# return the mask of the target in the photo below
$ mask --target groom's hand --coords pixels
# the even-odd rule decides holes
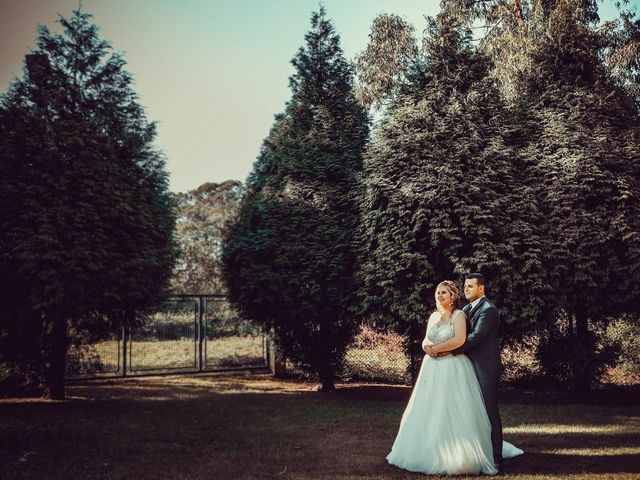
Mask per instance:
[[[437,353],[433,351],[433,345],[429,344],[426,347],[425,351],[429,357],[430,356],[431,358],[435,358],[439,355]]]

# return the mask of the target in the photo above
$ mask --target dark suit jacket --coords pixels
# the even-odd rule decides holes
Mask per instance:
[[[501,363],[500,350],[498,340],[500,322],[498,309],[484,296],[475,307],[469,313],[466,320],[467,326],[467,339],[462,346],[452,351],[454,355],[464,353],[471,359],[480,381],[485,380],[492,380],[496,381],[500,374]]]

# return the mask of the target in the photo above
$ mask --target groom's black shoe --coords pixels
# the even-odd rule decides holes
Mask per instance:
[[[497,471],[496,475],[500,476],[505,474],[504,473],[503,466],[502,462],[497,462],[494,464]]]

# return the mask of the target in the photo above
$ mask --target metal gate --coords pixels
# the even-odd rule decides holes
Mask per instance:
[[[153,374],[175,372],[191,372],[214,371],[230,369],[268,367],[268,344],[266,336],[259,327],[240,317],[231,307],[226,297],[222,295],[179,295],[168,298],[163,307],[143,326],[129,331],[125,329],[108,339],[71,347],[67,359],[67,379],[100,376],[119,376]]]

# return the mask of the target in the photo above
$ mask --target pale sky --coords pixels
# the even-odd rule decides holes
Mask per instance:
[[[114,49],[125,53],[126,68],[134,77],[136,91],[149,119],[158,122],[157,146],[166,154],[171,190],[175,192],[193,189],[206,182],[219,182],[230,179],[245,180],[277,113],[281,112],[290,96],[288,77],[294,72],[290,60],[304,41],[304,33],[309,30],[311,13],[319,7],[319,0],[83,0],[83,11],[94,15],[93,21],[101,28],[101,37],[111,42]],[[4,91],[15,76],[22,76],[23,57],[35,46],[36,24],[48,25],[51,30],[59,30],[57,12],[68,18],[78,5],[78,0],[0,0],[0,91]],[[436,15],[439,9],[439,0],[323,0],[323,4],[338,33],[346,57],[351,59],[365,48],[373,19],[380,13],[397,13],[414,25],[419,37],[425,26],[423,15]],[[607,0],[601,8],[601,18],[611,18],[616,14],[611,2]],[[638,7],[640,0],[631,0],[631,5]]]

